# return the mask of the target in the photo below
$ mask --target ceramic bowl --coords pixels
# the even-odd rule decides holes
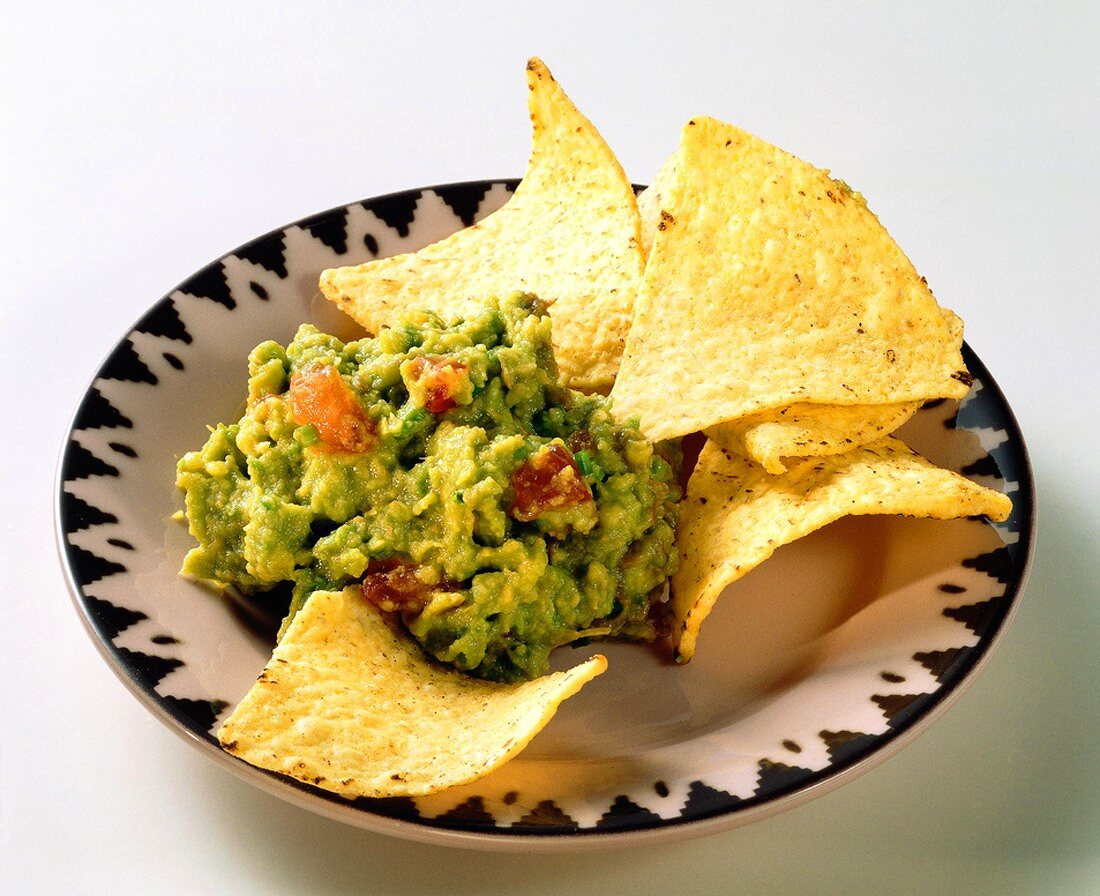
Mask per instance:
[[[934,461],[1011,495],[1016,509],[1004,525],[973,518],[948,522],[891,517],[850,517],[779,550],[767,563],[728,589],[703,628],[695,660],[679,668],[660,650],[625,644],[601,645],[611,668],[570,702],[518,758],[479,782],[423,798],[349,801],[252,767],[222,752],[212,732],[247,691],[271,654],[272,631],[245,608],[176,575],[190,536],[173,516],[183,504],[173,482],[176,458],[205,441],[205,426],[240,414],[249,349],[264,339],[288,340],[306,319],[341,336],[350,323],[320,298],[316,286],[320,270],[417,249],[485,216],[510,198],[515,181],[465,183],[406,191],[333,209],[261,236],[203,268],[151,307],[103,362],[78,409],[59,469],[57,527],[61,553],[77,608],[103,657],[139,700],[163,722],[232,773],[304,808],[365,828],[420,840],[507,850],[570,849],[691,836],[738,825],[796,805],[881,762],[929,726],[975,677],[1005,631],[1025,580],[1033,529],[1032,483],[1023,442],[1010,409],[983,363],[967,348],[964,355],[975,382],[965,401],[929,404],[902,430],[902,438]],[[558,651],[560,667],[580,659],[567,649]]]

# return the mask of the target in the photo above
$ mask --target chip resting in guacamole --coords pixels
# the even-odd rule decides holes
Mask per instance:
[[[362,598],[401,619],[411,635],[435,658],[479,677],[509,682],[544,675],[553,647],[592,638],[654,639],[660,627],[664,585],[678,563],[674,535],[679,497],[677,448],[649,443],[635,426],[614,423],[606,398],[571,391],[559,385],[546,306],[532,295],[515,294],[458,321],[446,322],[427,312],[410,313],[375,336],[346,344],[305,324],[287,347],[265,341],[250,354],[247,410],[238,422],[214,427],[204,447],[179,459],[177,484],[186,494],[186,517],[198,544],[186,556],[182,572],[248,594],[292,582],[293,596],[284,629],[312,592],[361,583]]]

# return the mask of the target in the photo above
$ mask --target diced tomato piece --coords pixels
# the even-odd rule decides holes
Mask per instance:
[[[570,450],[575,454],[580,451],[585,451],[594,452],[596,448],[596,444],[588,430],[577,430],[568,437],[566,442]]]
[[[439,590],[452,590],[452,583],[444,581],[434,586],[427,585],[416,575],[417,565],[396,558],[371,561],[361,585],[362,594],[366,600],[386,612],[419,613],[429,601],[433,592]]]
[[[593,500],[592,494],[569,450],[559,443],[550,443],[539,450],[526,460],[511,476],[511,485],[515,496],[509,511],[514,518],[526,522],[532,521],[544,512],[568,509]]]
[[[290,383],[289,398],[295,422],[299,425],[312,425],[316,430],[324,447],[333,450],[361,453],[367,450],[373,442],[374,426],[352,389],[344,381],[335,367],[328,365],[314,365],[293,376]]]
[[[426,410],[434,414],[440,414],[457,405],[456,397],[464,386],[468,369],[467,365],[452,359],[436,356],[421,356],[412,360],[410,367],[412,378],[424,388]]]

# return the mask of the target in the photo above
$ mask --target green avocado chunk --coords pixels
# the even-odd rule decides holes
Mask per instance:
[[[304,324],[287,347],[265,341],[249,355],[248,407],[239,422],[214,427],[204,447],[179,459],[177,478],[190,531],[198,543],[185,557],[182,573],[252,595],[289,582],[294,593],[284,627],[313,591],[362,582],[364,598],[399,616],[411,635],[435,658],[479,677],[512,682],[545,674],[553,648],[589,639],[653,640],[661,631],[665,582],[677,567],[674,533],[679,511],[679,449],[676,443],[650,444],[636,426],[615,423],[608,398],[568,390],[559,384],[546,306],[534,296],[517,293],[468,318],[446,323],[430,313],[414,313],[376,336],[345,344]]]

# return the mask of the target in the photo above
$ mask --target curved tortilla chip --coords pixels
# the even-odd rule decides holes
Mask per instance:
[[[824,172],[739,129],[709,118],[696,118],[685,127],[679,149],[667,164],[669,185],[661,205],[658,226],[619,374],[612,393],[619,418],[638,418],[650,439],[673,438],[797,402],[877,405],[961,397],[969,385],[951,316],[940,308],[920,276],[859,195]]]
[[[554,715],[560,703],[606,669],[606,659],[598,655],[571,669],[517,685],[481,681],[429,661],[416,643],[392,630],[377,610],[367,604],[353,587],[340,592],[315,592],[295,617],[259,679],[217,733],[224,749],[249,763],[351,798],[425,794],[480,778],[518,754]]]
[[[635,194],[623,169],[597,130],[575,107],[541,61],[532,58],[527,67],[533,146],[526,174],[509,203],[482,221],[418,252],[322,272],[321,291],[368,330],[375,333],[403,310],[431,310],[445,317],[463,316],[489,296],[531,291],[551,305],[555,353],[564,383],[572,388],[605,391],[611,386],[619,365],[644,264]]]
[[[776,474],[787,471],[782,457],[815,457],[843,453],[891,434],[907,421],[921,406],[921,401],[880,405],[841,405],[796,403],[724,423],[707,430],[707,435],[720,445],[762,465],[768,472]],[[957,345],[961,346],[963,337],[963,321],[949,309],[941,309]]]
[[[728,448],[761,465],[771,474],[783,474],[787,468],[782,459],[827,456],[846,452],[892,433],[908,420],[921,406],[920,401],[881,405],[845,405],[795,403],[780,409],[747,416],[706,430],[707,436],[723,447]]]
[[[891,514],[948,519],[982,514],[1001,522],[1011,513],[1011,500],[1004,494],[978,485],[953,472],[936,467],[895,438],[889,437],[845,454],[793,463],[785,474],[774,476],[710,441],[704,447],[689,483],[677,536],[682,562],[672,581],[673,638],[678,662],[687,662],[693,655],[699,628],[723,590],[767,559],[776,549],[847,515]]]

